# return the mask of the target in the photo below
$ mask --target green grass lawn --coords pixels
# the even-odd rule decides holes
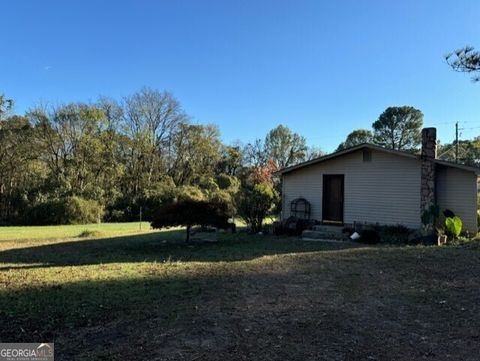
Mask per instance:
[[[78,237],[84,234],[92,233],[103,237],[121,235],[151,231],[149,222],[142,222],[141,227],[139,222],[132,222],[130,223],[106,223],[82,225],[43,226],[22,226],[0,227],[0,241],[17,240],[40,240]]]
[[[478,243],[455,247],[366,247],[352,243],[305,242],[291,238],[221,234],[217,244],[183,245],[183,231],[177,230],[136,234],[125,225],[128,235],[114,237],[75,238],[73,230],[64,240],[38,236],[43,230],[34,231],[31,239],[0,241],[0,340],[14,342],[55,341],[56,360],[391,360],[475,360],[480,352],[480,250]]]

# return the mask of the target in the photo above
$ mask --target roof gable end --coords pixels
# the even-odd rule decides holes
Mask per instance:
[[[289,173],[299,169],[323,162],[324,161],[337,158],[347,154],[349,154],[362,149],[369,149],[387,153],[399,156],[408,157],[408,158],[420,160],[420,155],[418,155],[403,151],[384,148],[370,143],[364,143],[359,145],[352,147],[320,157],[279,170],[279,171],[275,173],[280,175]],[[439,159],[435,159],[435,163],[441,165],[445,166],[473,172],[478,175],[480,175],[480,168],[456,163]]]
[[[396,150],[387,149],[370,143],[362,143],[362,144],[339,151],[320,157],[285,168],[278,171],[277,174],[281,174],[280,175],[292,172],[299,169],[323,162],[327,160],[334,159],[357,151],[363,149],[369,149],[379,151],[396,155],[406,157],[413,159],[419,159],[419,156],[408,152]]]

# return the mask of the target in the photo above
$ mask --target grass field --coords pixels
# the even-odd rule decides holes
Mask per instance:
[[[0,241],[0,338],[2,342],[55,341],[56,360],[464,360],[477,360],[480,352],[480,248],[477,243],[456,247],[366,247],[352,243],[303,242],[292,238],[223,234],[217,244],[187,245],[181,244],[184,234],[180,231],[149,232],[116,237],[57,239],[36,236],[44,230],[36,230],[32,240]]]
[[[133,222],[129,223],[108,223],[81,225],[44,226],[22,226],[0,227],[0,241],[13,240],[41,240],[79,237],[83,234],[92,234],[98,236],[104,237],[122,235],[136,233],[140,233],[140,222]],[[151,231],[149,222],[142,222],[141,227],[141,232],[146,232]]]

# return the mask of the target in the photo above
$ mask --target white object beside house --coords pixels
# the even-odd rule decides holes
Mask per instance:
[[[290,216],[290,202],[298,198],[304,198],[311,203],[311,218],[325,223],[342,224],[367,223],[389,225],[401,224],[413,229],[421,229],[421,213],[432,204],[437,204],[441,210],[450,209],[463,220],[464,228],[471,234],[477,234],[477,180],[480,169],[436,159],[436,128],[424,128],[422,132],[422,152],[420,156],[407,152],[387,149],[371,144],[363,144],[280,170],[282,181],[282,220]]]

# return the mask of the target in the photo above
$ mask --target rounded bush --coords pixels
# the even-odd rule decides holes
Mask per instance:
[[[47,225],[70,224],[76,224],[99,223],[102,219],[104,209],[97,201],[89,200],[74,196],[57,199],[48,200],[30,207],[25,214],[24,219],[24,223],[28,225]]]
[[[63,224],[78,224],[97,223],[101,222],[103,214],[103,207],[97,202],[93,200],[88,200],[78,197],[69,197],[64,201],[65,216]]]
[[[182,186],[177,189],[177,200],[181,202],[182,201],[203,201],[205,198],[205,196],[201,189],[197,187],[193,186]]]
[[[222,190],[219,190],[210,194],[209,195],[208,200],[216,204],[222,204],[226,206],[228,211],[230,215],[234,215],[236,213],[236,209],[234,200],[231,194],[226,191]]]
[[[218,187],[222,190],[227,190],[231,192],[236,193],[237,192],[240,185],[240,181],[236,177],[225,174],[222,173],[217,176],[216,181],[218,185]]]

